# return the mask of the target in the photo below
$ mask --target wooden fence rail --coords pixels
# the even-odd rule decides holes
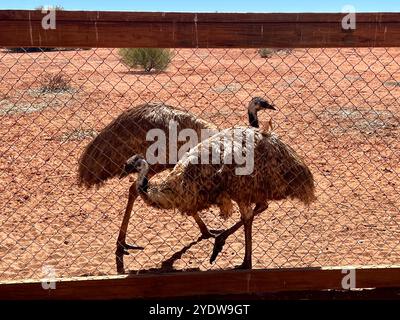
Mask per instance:
[[[294,292],[317,291],[330,289],[335,290],[344,290],[342,284],[343,278],[347,275],[341,270],[355,270],[355,289],[368,288],[400,288],[400,266],[367,267],[344,267],[306,268],[258,270],[241,271],[237,270],[197,272],[182,272],[159,274],[151,274],[97,277],[90,277],[70,279],[58,279],[55,289],[43,289],[41,281],[8,282],[0,285],[0,300],[9,299],[104,299],[167,298],[209,295],[224,295],[258,293]]]
[[[356,15],[356,30],[342,30],[342,20],[345,14],[340,13],[297,14],[185,13],[99,12],[80,12],[56,11],[56,29],[46,29],[42,28],[42,20],[45,15],[39,11],[6,11],[0,11],[0,47],[110,47],[213,48],[249,48],[276,47],[283,48],[342,47],[400,47],[400,13],[360,13]],[[333,268],[322,268],[199,272],[101,277],[74,279],[59,279],[56,290],[43,290],[40,281],[19,281],[0,284],[0,299],[36,299],[40,298],[59,299],[95,299],[118,298],[160,297],[213,294],[240,294],[252,292],[270,292],[308,290],[341,289],[341,281],[345,275],[341,272],[342,266]],[[356,270],[356,288],[381,288],[400,287],[400,267],[390,266],[381,268],[363,267]]]
[[[56,28],[44,30],[41,21],[45,15],[40,11],[0,11],[0,46],[11,47],[122,47],[209,48],[217,47],[230,48],[234,47],[245,48],[276,47],[286,48],[295,47],[387,47],[400,46],[400,13],[356,13],[356,30],[342,30],[342,20],[346,13],[295,13],[291,14],[271,13],[159,13],[149,12],[104,12],[56,11]]]

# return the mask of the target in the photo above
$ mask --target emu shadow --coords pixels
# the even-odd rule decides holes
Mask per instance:
[[[127,274],[131,274],[131,275],[135,274],[156,273],[162,273],[179,272],[198,271],[201,269],[197,268],[192,268],[181,270],[174,269],[173,265],[177,260],[181,259],[184,254],[191,248],[195,245],[205,239],[201,235],[198,239],[191,242],[185,246],[180,250],[176,252],[170,257],[163,261],[160,268],[153,268],[141,270],[128,270]],[[117,266],[118,273],[126,273],[121,271],[123,270],[123,257],[120,261],[122,262],[122,268]]]

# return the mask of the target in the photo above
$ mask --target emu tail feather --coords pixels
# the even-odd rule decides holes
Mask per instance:
[[[129,141],[132,141],[133,137],[125,134],[121,135],[122,128],[118,126],[108,126],[91,142],[87,146],[79,159],[78,176],[78,181],[79,185],[89,188],[93,186],[97,186],[99,187],[107,180],[120,174],[126,160],[131,156],[134,151],[129,145]]]

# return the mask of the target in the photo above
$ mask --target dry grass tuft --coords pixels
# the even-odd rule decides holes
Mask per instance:
[[[72,90],[72,88],[70,85],[71,79],[63,74],[59,73],[55,75],[47,74],[43,77],[41,81],[42,85],[39,91],[41,93],[57,93],[68,92]]]

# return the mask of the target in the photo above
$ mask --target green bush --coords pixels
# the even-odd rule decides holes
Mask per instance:
[[[154,48],[123,48],[119,50],[121,62],[130,68],[134,68],[139,67],[143,68],[145,72],[150,72],[154,69],[156,71],[161,71],[165,70],[168,66],[172,59],[172,51],[168,49]]]

